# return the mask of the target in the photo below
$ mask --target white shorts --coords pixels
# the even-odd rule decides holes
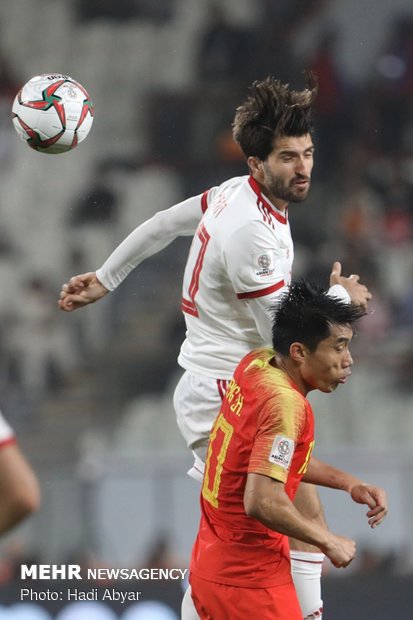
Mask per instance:
[[[4,445],[9,443],[14,440],[14,433],[12,429],[8,423],[7,423],[2,414],[0,410],[0,448]]]
[[[192,477],[202,480],[209,435],[214,421],[219,413],[223,397],[229,380],[213,379],[185,371],[174,392],[173,400],[178,426],[188,446],[193,451],[195,458],[194,467],[187,473]]]

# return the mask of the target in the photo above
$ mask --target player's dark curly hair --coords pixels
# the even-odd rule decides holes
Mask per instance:
[[[282,355],[288,355],[290,347],[293,342],[299,342],[305,345],[312,353],[321,341],[329,337],[331,325],[343,325],[350,326],[366,314],[365,310],[360,306],[345,302],[329,295],[322,288],[303,280],[291,284],[290,288],[280,299],[274,308],[272,334],[273,348]]]
[[[234,139],[240,146],[246,157],[255,156],[264,162],[274,147],[274,140],[281,136],[302,136],[312,132],[312,108],[317,92],[317,80],[315,75],[309,71],[307,75],[307,89],[300,91],[291,90],[288,84],[284,84],[272,77],[268,77],[261,81],[256,81],[251,85],[248,97],[237,109],[232,126]]]

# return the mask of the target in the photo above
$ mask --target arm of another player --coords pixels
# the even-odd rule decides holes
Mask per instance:
[[[97,301],[113,290],[126,278],[128,274],[146,258],[160,251],[177,237],[193,234],[206,207],[202,194],[188,199],[166,210],[158,212],[151,218],[136,228],[113,252],[97,272],[90,272],[74,276],[66,283],[62,287],[58,304],[61,310],[70,312],[89,304]]]
[[[332,296],[337,297],[349,303],[352,302],[361,306],[366,310],[369,301],[371,300],[372,296],[366,286],[360,283],[358,274],[347,277],[341,276],[341,264],[336,261],[333,265],[330,277],[330,288],[328,292]],[[272,294],[245,300],[257,326],[257,328],[263,340],[266,344],[270,344],[272,339],[271,326],[271,311],[278,298],[288,289],[288,286],[284,286]]]
[[[39,508],[40,501],[40,493],[38,481],[33,471],[15,442],[14,441],[0,447],[0,535],[8,531],[30,514]]]
[[[247,515],[255,518],[271,529],[285,535],[316,546],[321,549],[336,567],[345,567],[353,560],[356,550],[356,546],[353,540],[333,534],[323,526],[308,519],[297,510],[285,492],[284,483],[261,474],[249,473],[244,494],[244,505]]]
[[[334,262],[330,276],[330,287],[329,294],[342,298],[346,301],[350,301],[355,304],[360,305],[365,309],[367,309],[368,303],[371,300],[372,296],[367,287],[359,282],[360,278],[359,275],[353,274],[348,277],[345,277],[341,275],[342,267],[339,261]]]
[[[335,468],[313,457],[310,460],[306,473],[303,478],[303,481],[322,486],[348,492],[356,503],[364,504],[368,506],[370,510],[366,513],[370,527],[375,528],[383,521],[388,511],[387,499],[385,491],[379,487],[365,483],[351,474]]]

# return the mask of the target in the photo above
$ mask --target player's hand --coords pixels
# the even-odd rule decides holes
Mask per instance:
[[[383,521],[388,512],[387,499],[385,491],[378,487],[364,483],[353,486],[350,493],[353,500],[357,503],[367,505],[370,509],[366,514],[370,527],[374,529],[376,527]]]
[[[95,272],[89,272],[87,273],[78,275],[73,277],[66,283],[62,287],[58,304],[62,311],[70,312],[96,301],[105,296],[109,291],[98,279]]]
[[[354,559],[356,551],[356,544],[354,540],[339,536],[331,533],[327,544],[322,547],[322,550],[336,568],[343,568],[349,565],[352,560]]]
[[[348,277],[345,277],[341,275],[342,267],[339,261],[334,262],[330,276],[330,286],[337,284],[341,285],[345,288],[354,304],[362,306],[366,311],[369,301],[371,300],[372,296],[370,292],[366,286],[359,282],[359,275],[353,274]]]

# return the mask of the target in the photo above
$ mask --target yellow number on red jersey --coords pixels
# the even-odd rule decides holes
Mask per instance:
[[[206,466],[202,490],[203,497],[216,508],[219,506],[218,498],[219,489],[222,471],[228,448],[234,430],[232,425],[227,421],[222,413],[220,413],[214,425],[210,438],[206,462]]]

